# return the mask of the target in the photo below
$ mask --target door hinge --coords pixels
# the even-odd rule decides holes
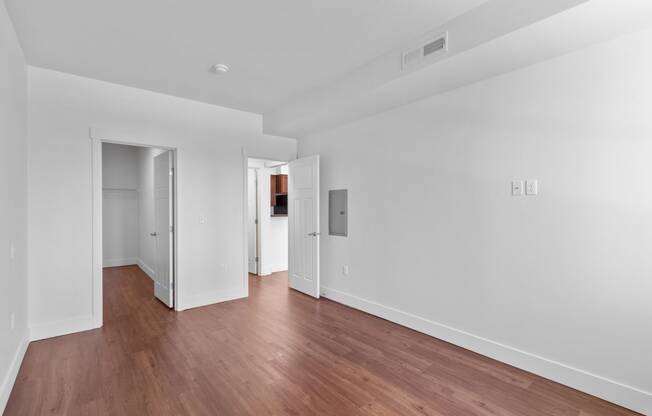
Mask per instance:
[[[259,257],[255,257],[255,262],[259,262]]]
[[[258,223],[258,219],[255,219],[254,223],[257,225]]]
[[[172,176],[174,175],[174,168],[171,168],[169,171],[169,175]]]
[[[174,225],[170,225],[170,232],[174,232]]]

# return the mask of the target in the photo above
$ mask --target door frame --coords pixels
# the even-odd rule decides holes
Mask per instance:
[[[248,212],[249,206],[248,193],[249,191],[248,186],[249,184],[248,179],[249,171],[253,170],[255,177],[256,188],[255,191],[255,198],[256,220],[257,220],[255,230],[256,239],[255,248],[255,255],[258,259],[255,263],[256,275],[259,275],[260,271],[260,205],[259,207],[260,200],[260,196],[258,191],[259,175],[259,168],[247,167],[247,204],[246,208]],[[248,250],[249,248],[247,240],[247,276],[249,273]],[[248,230],[247,231],[247,239],[249,235]]]
[[[243,182],[242,187],[243,191],[242,196],[243,205],[242,216],[243,253],[243,269],[244,273],[243,278],[243,285],[247,298],[249,295],[249,284],[248,261],[248,238],[247,221],[248,199],[248,159],[250,158],[266,160],[270,160],[287,163],[297,158],[287,160],[287,157],[278,157],[266,155],[262,156],[251,154],[250,155],[244,147],[242,149],[242,171]],[[260,246],[257,247],[259,260],[257,268],[258,272],[260,272],[260,259],[262,258],[260,250]],[[260,243],[259,232],[259,228],[257,228],[257,235],[258,243]],[[257,168],[257,179],[261,179],[258,176],[259,171]],[[257,203],[257,207],[260,215],[260,207]],[[260,198],[258,198],[258,202],[260,203]],[[260,226],[260,217],[259,222],[258,226]],[[289,238],[288,240],[288,247],[289,245]]]
[[[95,329],[103,326],[103,243],[102,238],[103,224],[102,209],[103,201],[102,178],[102,143],[120,144],[141,147],[157,148],[172,151],[174,172],[173,179],[173,219],[174,225],[172,262],[173,260],[173,284],[174,310],[180,310],[179,300],[182,287],[178,274],[178,196],[180,192],[179,184],[178,149],[170,146],[148,143],[117,135],[107,134],[91,127],[88,134],[91,141],[91,170],[92,192],[92,316]]]

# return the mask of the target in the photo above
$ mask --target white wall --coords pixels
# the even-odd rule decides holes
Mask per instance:
[[[166,150],[149,147],[140,147],[138,155],[139,161],[139,219],[138,237],[139,245],[139,265],[153,280],[155,277],[155,256],[156,240],[149,234],[155,230],[154,205],[154,180],[153,176],[154,168],[154,157]]]
[[[103,233],[103,266],[108,267],[137,264],[139,257],[139,209],[140,169],[140,148],[109,143],[103,143],[102,148],[103,213]]]
[[[25,60],[3,2],[0,0],[0,413],[3,412],[28,343],[27,314],[27,177],[26,137],[27,125],[27,80]]]
[[[272,273],[280,271],[288,271],[288,216],[284,217],[270,217],[270,238],[268,243],[269,253],[269,262],[270,270]]]
[[[325,295],[386,317],[647,413],[652,413],[652,301],[652,111],[652,55],[648,53],[652,32],[648,30],[422,101],[299,140],[300,155],[321,154],[322,209],[321,276]],[[328,190],[349,188],[349,238],[328,236]],[[510,197],[511,180],[538,178],[540,190],[538,197]],[[350,265],[350,276],[342,275],[342,265]]]
[[[121,189],[138,190],[140,183],[140,147],[109,143],[102,143],[102,183],[104,189]]]
[[[91,143],[88,127],[93,127],[103,135],[135,143],[177,148],[178,212],[178,273],[181,309],[246,295],[243,287],[245,254],[243,237],[244,187],[243,151],[273,159],[290,159],[296,152],[295,140],[262,135],[261,116],[29,66],[29,183],[30,263],[29,276],[30,294],[29,311],[32,330],[43,337],[92,327],[92,228]]]

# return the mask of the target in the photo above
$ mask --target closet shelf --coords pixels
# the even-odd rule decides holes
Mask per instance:
[[[125,191],[138,192],[138,189],[134,188],[118,188],[102,187],[103,191]]]

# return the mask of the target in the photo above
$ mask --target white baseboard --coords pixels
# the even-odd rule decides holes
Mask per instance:
[[[268,276],[272,274],[272,273],[271,269],[267,269],[263,270],[261,269],[258,274],[258,276]]]
[[[278,266],[276,266],[261,272],[257,275],[262,276],[269,276],[273,274],[274,273],[279,272],[288,271],[288,269],[287,265],[284,266],[282,265]]]
[[[652,393],[608,379],[604,377],[526,352],[449,326],[343,292],[325,287],[321,287],[321,295],[332,300],[448,342],[557,382],[638,412],[652,415]]]
[[[30,326],[30,337],[31,341],[35,341],[69,334],[79,332],[95,329],[98,327],[95,323],[93,316],[84,316],[86,317],[73,318],[47,323],[38,324]]]
[[[119,259],[111,259],[103,260],[103,267],[116,267],[130,265],[134,265],[138,264],[139,259],[137,258],[123,258]]]
[[[155,280],[155,271],[145,263],[142,259],[137,259],[137,264],[141,269],[146,274],[153,280]]]
[[[188,297],[181,302],[181,307],[177,310],[185,310],[209,305],[213,304],[247,297],[248,295],[245,289],[240,287],[241,288],[236,288],[222,291],[218,291],[201,294]]]
[[[8,401],[22,362],[30,341],[29,331],[27,331],[17,348],[7,371],[0,386],[0,414],[3,414]]]

